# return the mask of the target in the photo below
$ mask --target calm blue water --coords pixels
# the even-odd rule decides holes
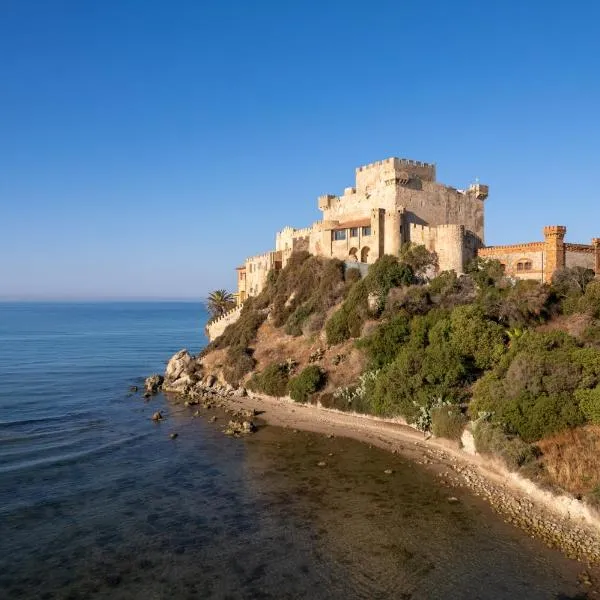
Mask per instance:
[[[221,433],[223,415],[215,424],[174,400],[158,396],[148,402],[127,390],[152,372],[162,372],[168,357],[184,346],[194,353],[206,343],[202,332],[206,314],[200,304],[169,303],[38,304],[0,304],[0,598],[580,598],[575,576],[581,568],[501,522],[482,504],[464,494],[457,505],[447,503],[448,490],[441,488],[431,476],[399,458],[351,441],[265,427],[248,440],[229,439]],[[160,408],[167,419],[156,425],[150,415]],[[394,477],[381,474],[393,466]],[[168,437],[173,430],[180,435],[175,441]],[[315,467],[324,458],[328,468]]]

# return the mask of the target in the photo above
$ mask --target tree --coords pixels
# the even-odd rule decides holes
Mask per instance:
[[[399,256],[400,262],[410,267],[417,278],[426,279],[428,275],[433,275],[437,270],[439,265],[438,261],[438,257],[436,253],[428,250],[424,245],[414,244],[416,243],[408,242],[402,245]]]
[[[594,271],[577,265],[576,267],[564,268],[553,274],[552,281],[552,286],[560,296],[566,296],[572,293],[584,294],[587,286],[594,278]]]
[[[221,316],[231,309],[235,307],[235,302],[233,294],[230,293],[223,289],[217,290],[210,293],[207,300],[207,308],[211,316],[212,320]]]

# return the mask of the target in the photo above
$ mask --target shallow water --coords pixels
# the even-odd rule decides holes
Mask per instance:
[[[183,346],[195,352],[204,343],[201,328],[204,312],[195,304],[129,304],[88,305],[0,305],[0,598],[574,598],[583,592],[575,580],[582,567],[505,524],[475,497],[441,487],[431,474],[399,457],[351,440],[265,427],[248,439],[232,439],[221,434],[223,416],[213,424],[171,399],[158,396],[147,402],[126,390],[142,376],[163,369],[166,358]],[[159,408],[167,419],[155,425],[149,418]],[[458,496],[459,502],[449,503],[448,495]]]

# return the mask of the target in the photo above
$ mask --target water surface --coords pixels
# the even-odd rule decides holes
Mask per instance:
[[[477,499],[463,493],[456,504],[446,500],[452,492],[440,486],[430,474],[398,457],[350,440],[266,427],[248,439],[231,439],[221,434],[222,415],[216,423],[193,417],[193,410],[160,395],[145,403],[140,394],[130,395],[127,389],[149,373],[164,370],[165,359],[183,346],[197,352],[205,342],[202,326],[206,316],[200,304],[171,303],[39,304],[0,304],[0,597],[5,598],[541,598],[584,598],[575,578],[583,568],[506,524]],[[167,419],[158,425],[149,420],[153,411],[162,410]]]

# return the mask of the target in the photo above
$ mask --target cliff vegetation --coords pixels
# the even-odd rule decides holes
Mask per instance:
[[[600,447],[600,283],[591,272],[578,267],[557,272],[551,285],[506,279],[497,261],[476,259],[463,277],[447,271],[433,278],[426,277],[437,258],[422,247],[406,246],[398,257],[384,256],[372,265],[366,276],[340,262],[297,252],[282,271],[270,273],[264,292],[245,303],[240,318],[202,352],[202,364],[230,383],[275,396],[291,396],[295,401],[319,403],[326,407],[388,417],[400,417],[437,436],[460,440],[466,426],[471,432],[479,452],[500,457],[510,468],[549,485],[559,486],[592,502],[600,502],[600,471],[597,458]]]

